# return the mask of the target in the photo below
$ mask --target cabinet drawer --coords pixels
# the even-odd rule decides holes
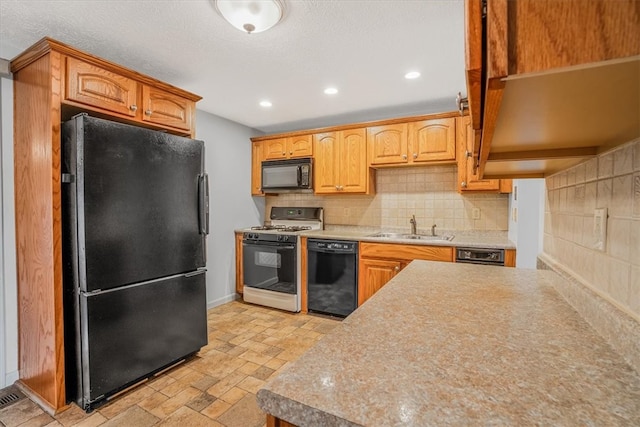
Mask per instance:
[[[192,117],[195,106],[195,103],[182,97],[167,92],[159,89],[144,85],[142,88],[142,99],[143,109],[142,120],[145,122],[187,130],[191,130],[192,124]]]
[[[399,260],[411,260],[415,259],[452,262],[454,258],[454,252],[453,247],[435,246],[409,245],[380,243],[366,243],[364,242],[360,244],[360,257],[373,258],[379,258]]]
[[[65,101],[72,101],[134,118],[137,110],[137,82],[133,80],[71,57],[66,57],[66,86]]]

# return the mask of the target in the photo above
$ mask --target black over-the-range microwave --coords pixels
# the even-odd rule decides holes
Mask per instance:
[[[297,158],[299,159],[266,161],[262,161],[262,192],[313,192],[313,187],[312,158]]]

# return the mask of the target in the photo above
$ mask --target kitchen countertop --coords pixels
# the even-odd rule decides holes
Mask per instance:
[[[640,376],[571,307],[554,289],[554,283],[563,278],[550,271],[513,269],[488,266],[422,261],[413,262],[311,349],[257,392],[258,405],[268,413],[299,426],[476,425],[640,425]]]
[[[331,226],[324,230],[299,232],[298,235],[313,238],[344,240],[352,240],[366,242],[403,244],[435,246],[462,247],[469,247],[493,249],[516,249],[516,245],[508,239],[506,231],[480,231],[466,230],[462,231],[448,230],[438,230],[437,235],[452,234],[455,236],[453,240],[430,240],[400,239],[373,237],[370,235],[382,232],[402,232],[408,234],[409,230],[383,229],[379,229],[360,227],[347,227]],[[239,229],[235,232],[256,231],[248,229]],[[419,234],[424,234],[421,230]]]

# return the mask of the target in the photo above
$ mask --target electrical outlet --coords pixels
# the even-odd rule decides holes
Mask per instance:
[[[479,208],[473,208],[472,211],[472,219],[477,220],[479,220],[481,217],[481,212]]]
[[[593,234],[594,244],[593,246],[595,250],[605,251],[606,245],[607,219],[608,217],[607,208],[601,208],[599,209],[595,209],[594,214],[594,219]]]
[[[345,207],[343,210],[343,216],[345,217],[349,217],[350,215],[350,208]]]
[[[517,207],[514,207],[512,210],[512,221],[517,223],[518,219],[518,214]]]

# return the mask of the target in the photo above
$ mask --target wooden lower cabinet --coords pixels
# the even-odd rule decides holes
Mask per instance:
[[[297,426],[286,421],[285,421],[273,416],[274,415],[267,414],[267,420],[266,427],[297,427]]]
[[[360,258],[358,272],[359,276],[358,291],[358,307],[362,304],[380,289],[406,266],[410,260],[404,261],[377,259]]]
[[[454,248],[442,246],[408,245],[398,244],[376,243],[361,242],[359,248],[358,295],[358,306],[361,305],[381,288],[414,259],[437,261],[454,262]]]
[[[235,232],[235,248],[236,254],[235,258],[236,278],[236,291],[239,295],[243,293],[243,270],[242,266],[243,258],[243,248],[242,244],[243,234],[242,232]]]

